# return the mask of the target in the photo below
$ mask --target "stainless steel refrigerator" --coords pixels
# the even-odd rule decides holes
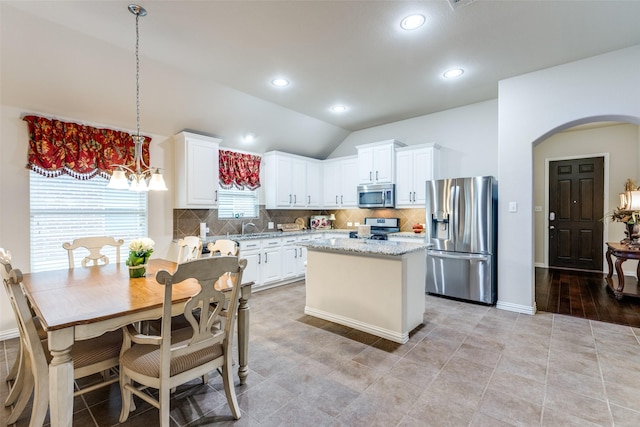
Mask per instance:
[[[441,295],[488,304],[496,304],[497,298],[497,181],[491,176],[435,180],[426,182],[426,242],[428,246],[427,257],[426,293]]]

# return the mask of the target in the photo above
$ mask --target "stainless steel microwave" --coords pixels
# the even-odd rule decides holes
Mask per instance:
[[[395,208],[395,184],[373,184],[371,185],[357,185],[358,206],[361,208]]]

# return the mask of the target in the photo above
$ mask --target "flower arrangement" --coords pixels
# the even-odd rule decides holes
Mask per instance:
[[[150,256],[153,252],[153,248],[155,243],[151,238],[139,238],[131,241],[129,245],[129,255],[126,261],[126,265],[129,266],[129,273],[131,278],[143,277],[146,273],[146,265]]]

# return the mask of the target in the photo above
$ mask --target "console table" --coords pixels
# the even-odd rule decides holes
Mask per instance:
[[[640,248],[636,247],[631,247],[623,243],[607,242],[607,249],[606,256],[608,267],[607,284],[613,291],[616,299],[621,300],[624,296],[623,292],[625,284],[624,273],[622,269],[622,263],[629,259],[634,259],[639,261],[636,271],[636,276],[640,282]],[[618,283],[617,287],[614,287],[613,280],[611,280],[613,272],[613,266],[611,256],[616,256],[615,268],[618,279]]]

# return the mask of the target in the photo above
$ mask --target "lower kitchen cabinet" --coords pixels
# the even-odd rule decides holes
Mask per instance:
[[[256,287],[261,283],[261,276],[260,272],[261,266],[261,240],[251,240],[249,241],[239,241],[239,257],[247,260],[247,265],[243,273],[243,281],[246,282],[253,281]]]
[[[299,275],[298,271],[299,247],[295,245],[298,240],[298,236],[293,236],[289,237],[282,238],[283,269],[282,272],[282,279],[288,279],[294,278]]]
[[[297,245],[298,242],[324,238],[323,234],[318,233],[304,236],[295,235],[275,238],[248,240],[239,241],[239,257],[247,260],[247,265],[243,274],[243,281],[254,281],[253,290],[259,290],[290,283],[299,280],[304,277],[307,252],[306,248]]]
[[[282,239],[266,239],[262,241],[262,251],[263,255],[262,264],[262,276],[261,285],[268,285],[282,280]]]

